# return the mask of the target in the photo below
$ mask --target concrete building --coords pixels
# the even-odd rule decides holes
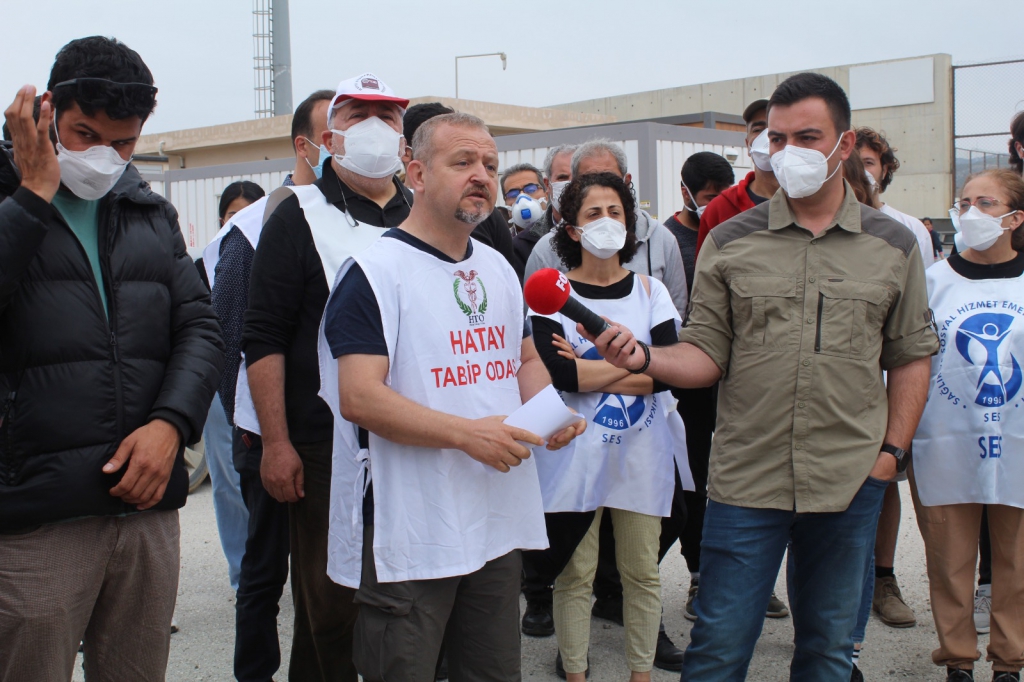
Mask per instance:
[[[751,166],[743,141],[744,124],[739,115],[751,101],[768,96],[790,72],[607,97],[537,108],[449,98],[419,97],[411,103],[436,101],[483,118],[497,139],[502,168],[525,160],[540,166],[548,147],[564,142],[578,142],[595,137],[610,137],[625,149],[641,205],[661,219],[682,207],[677,178],[683,162],[694,151],[711,150],[726,156],[735,168],[737,181]],[[895,207],[914,216],[944,216],[953,199],[953,72],[951,55],[939,54],[920,57],[852,65],[806,69],[834,78],[850,96],[854,126],[866,125],[883,132],[897,151],[902,166],[883,198]],[[178,207],[187,244],[197,252],[217,232],[216,205],[223,186],[237,179],[253,179],[269,190],[277,186],[292,166],[291,115],[142,136],[137,149],[137,163],[147,178]]]
[[[805,70],[829,76],[845,89],[850,99],[854,126],[869,126],[884,133],[897,152],[902,166],[883,198],[902,211],[916,216],[943,215],[952,204],[953,178],[952,57],[946,53],[915,58]],[[619,122],[662,119],[675,116],[699,114],[706,111],[741,112],[748,103],[770,95],[778,84],[795,72],[753,77],[608,97],[553,106],[574,112],[614,116]]]

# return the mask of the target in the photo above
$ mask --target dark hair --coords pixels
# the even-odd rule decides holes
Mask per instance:
[[[122,89],[115,87],[88,87],[64,86],[54,89],[58,84],[75,79],[103,79],[117,83],[139,83],[152,86],[154,82],[152,74],[138,53],[116,39],[98,36],[72,40],[58,52],[51,70],[47,87],[52,94],[52,105],[58,113],[68,108],[75,101],[86,116],[94,116],[96,111],[103,110],[110,119],[120,120],[138,116],[144,123],[156,107],[156,91],[143,88]]]
[[[869,127],[860,127],[855,130],[856,134],[856,150],[866,146],[876,153],[885,171],[882,176],[879,188],[880,193],[884,193],[892,181],[894,173],[900,168],[900,163],[894,152],[899,150],[890,146],[883,133],[879,133]]]
[[[565,187],[559,201],[560,211],[564,221],[555,230],[552,241],[555,251],[566,268],[571,270],[580,266],[582,262],[582,248],[579,242],[572,239],[566,229],[568,225],[577,226],[578,213],[590,189],[595,186],[612,188],[620,197],[626,222],[626,240],[624,246],[618,252],[620,265],[631,261],[637,250],[636,230],[636,204],[632,188],[624,183],[623,179],[612,173],[603,172],[577,176]]]
[[[301,102],[296,109],[293,116],[291,130],[291,142],[295,151],[295,139],[300,136],[308,137],[314,133],[314,126],[312,117],[317,104],[323,101],[331,102],[335,94],[332,90],[322,89],[314,92]]]
[[[528,171],[534,173],[537,179],[537,184],[543,187],[543,176],[541,171],[531,164],[527,163],[521,163],[509,167],[502,173],[499,179],[500,190],[503,196],[505,192],[505,183],[508,178],[513,175],[521,172]]]
[[[694,195],[710,187],[714,190],[721,190],[731,186],[735,180],[733,168],[725,158],[718,154],[704,151],[690,155],[684,163],[681,169],[681,180]],[[692,196],[693,201],[696,202],[696,197]]]
[[[1024,161],[1017,152],[1015,142],[1019,142],[1024,147],[1024,110],[1017,113],[1011,121],[1010,130],[1011,138],[1008,144],[1009,148],[1010,164],[1018,173],[1024,173]]]
[[[841,134],[851,128],[851,107],[847,96],[843,89],[832,79],[820,74],[805,72],[791,76],[780,83],[769,100],[768,109],[776,105],[789,106],[809,98],[815,97],[823,100],[828,108],[837,132]]]
[[[403,134],[408,144],[410,144],[416,131],[423,123],[432,118],[439,115],[455,113],[455,110],[438,102],[431,102],[429,103],[422,103],[411,106],[407,109],[403,118]]]
[[[866,176],[866,170],[861,159],[858,154],[851,154],[847,159],[842,162],[843,166],[843,177],[850,184],[859,203],[869,206],[874,207],[874,204],[871,198],[872,187]]]
[[[265,192],[261,186],[256,183],[249,181],[244,180],[234,182],[225,187],[221,195],[219,203],[219,217],[223,221],[231,203],[238,198],[242,198],[246,200],[251,204],[265,196]]]

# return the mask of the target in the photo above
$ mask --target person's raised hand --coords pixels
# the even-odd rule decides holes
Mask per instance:
[[[504,416],[493,416],[469,421],[466,431],[458,448],[474,459],[505,474],[530,456],[531,450],[521,443],[528,443],[535,446],[544,444],[539,436],[523,429],[503,424]]]
[[[264,438],[260,471],[261,479],[266,490],[277,502],[297,502],[304,497],[304,470],[302,461],[294,447],[289,441],[274,442],[268,443]]]
[[[117,472],[127,461],[128,467],[119,483],[109,491],[112,496],[121,498],[124,502],[135,505],[140,510],[151,508],[160,502],[164,495],[181,441],[181,437],[176,427],[161,419],[155,419],[131,433],[123,440],[112,458],[103,467],[103,473]]]
[[[617,368],[629,370],[639,370],[645,363],[645,354],[641,352],[634,352],[637,348],[637,341],[629,329],[603,317],[609,324],[609,328],[595,338],[581,324],[577,324],[577,332],[594,344],[597,351],[604,359]]]
[[[21,185],[48,202],[52,201],[60,185],[60,167],[49,134],[49,129],[52,117],[52,108],[50,103],[45,101],[41,103],[39,121],[34,121],[33,110],[36,90],[32,85],[26,85],[19,90],[13,102],[5,112],[6,121],[12,137],[15,164],[21,175]]]

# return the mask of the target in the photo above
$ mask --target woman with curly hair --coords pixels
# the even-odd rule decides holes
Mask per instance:
[[[687,463],[684,437],[678,446],[673,434],[682,434],[682,422],[671,408],[668,386],[614,367],[599,357],[593,345],[576,332],[576,323],[559,314],[543,316],[531,312],[536,346],[566,404],[585,415],[591,423],[584,437],[555,456],[539,455],[537,461],[552,547],[563,556],[552,558],[559,571],[554,583],[554,623],[566,679],[583,681],[587,670],[592,586],[598,561],[599,530],[603,513],[612,514],[616,546],[616,564],[622,577],[627,659],[633,682],[648,682],[654,659],[661,612],[658,560],[662,518],[670,516],[675,483],[674,453],[681,468]],[[579,175],[564,189],[559,206],[564,221],[552,238],[555,250],[568,271],[573,296],[595,312],[620,321],[641,333],[641,340],[658,346],[675,343],[681,320],[663,283],[623,268],[637,252],[635,199],[621,178],[609,173]]]

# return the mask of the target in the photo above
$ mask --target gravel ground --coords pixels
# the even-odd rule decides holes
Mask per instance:
[[[172,637],[167,680],[174,682],[201,680],[231,680],[234,626],[234,595],[227,581],[227,568],[218,540],[209,484],[204,484],[191,498],[181,513],[182,539],[182,561],[176,618],[181,630]],[[944,673],[931,663],[930,653],[937,643],[929,604],[922,543],[906,484],[902,484],[903,512],[896,570],[907,602],[917,613],[919,625],[908,629],[890,629],[874,618],[869,625],[861,667],[867,680],[944,680]],[[792,619],[767,620],[750,668],[748,680],[759,682],[782,682],[788,679],[788,668],[792,650]],[[629,679],[624,656],[623,628],[594,618],[592,622],[592,682],[611,682]],[[681,616],[690,577],[679,554],[673,551],[662,565],[663,597],[666,627],[676,644],[684,648],[691,624]],[[550,682],[558,679],[553,672],[557,647],[554,637],[542,639],[523,637],[523,679]],[[282,671],[287,669],[292,617],[290,594],[286,589],[279,618],[282,647]],[[655,670],[652,678],[659,682],[678,681],[678,674]],[[978,680],[990,680],[990,665],[981,660],[975,672]],[[787,603],[785,583],[781,578],[777,585],[777,594]],[[987,645],[988,635],[980,636],[980,647]],[[278,673],[277,680],[286,680],[286,673]],[[84,680],[79,667],[75,680]]]

